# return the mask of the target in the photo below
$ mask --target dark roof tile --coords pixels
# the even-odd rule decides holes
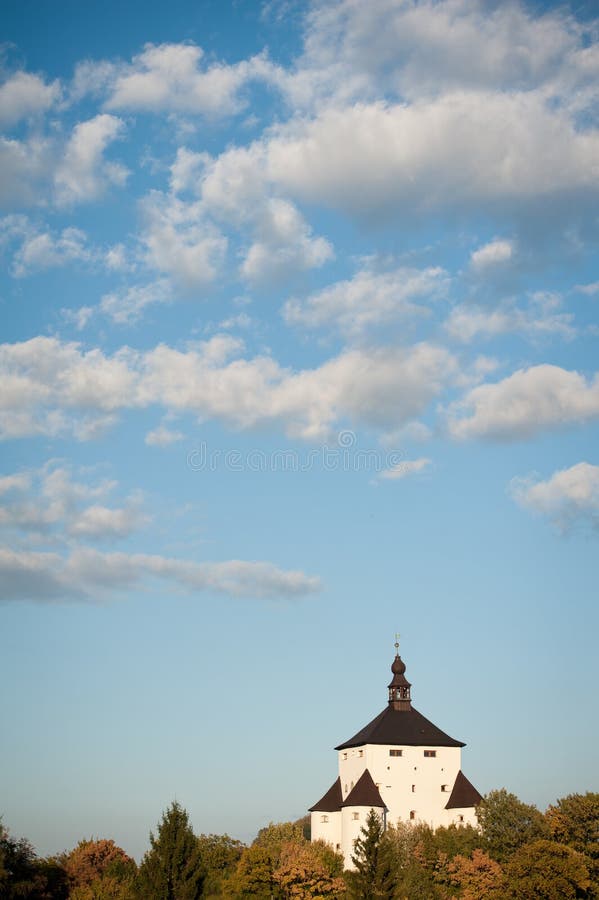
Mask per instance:
[[[445,807],[446,809],[465,808],[474,807],[482,800],[482,796],[460,770],[457,775],[450,797]]]
[[[340,810],[342,803],[342,794],[340,777],[339,776],[332,786],[318,802],[314,806],[310,807],[309,811],[331,812],[335,812]]]
[[[342,807],[353,806],[374,807],[386,809],[385,803],[384,803],[368,769],[365,769],[363,773],[342,804]]]
[[[378,716],[351,738],[347,741],[339,745],[334,749],[339,750],[367,744],[387,744],[391,745],[463,747],[465,744],[452,738],[443,732],[414,708],[407,710],[396,710],[388,705]]]

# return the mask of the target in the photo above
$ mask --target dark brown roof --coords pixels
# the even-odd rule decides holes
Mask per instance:
[[[348,795],[346,799],[341,805],[344,807],[349,806],[376,807],[386,809],[385,803],[384,803],[368,769],[365,769],[362,775],[357,782]]]
[[[388,706],[374,719],[360,731],[347,741],[339,745],[334,749],[339,750],[367,744],[380,744],[418,746],[433,746],[464,747],[464,743],[456,740],[444,733],[414,708],[406,710],[397,710]]]
[[[460,770],[457,775],[450,797],[445,807],[446,809],[467,808],[476,806],[482,799],[481,795]]]
[[[314,806],[310,807],[309,811],[331,812],[335,812],[340,810],[342,803],[342,790],[339,776],[332,786],[318,802]]]

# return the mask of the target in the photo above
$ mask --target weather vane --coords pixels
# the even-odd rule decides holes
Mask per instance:
[[[395,645],[394,645],[397,651],[399,648],[399,643],[400,635],[401,634],[397,633],[395,635]]]

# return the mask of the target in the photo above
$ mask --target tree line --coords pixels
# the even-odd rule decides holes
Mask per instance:
[[[40,859],[26,838],[14,838],[0,821],[0,900],[200,900],[206,898],[285,900],[292,898],[355,900],[554,900],[599,900],[599,793],[573,794],[557,801],[544,813],[503,789],[488,793],[477,808],[478,826],[452,826],[432,829],[424,824],[399,822],[384,829],[379,816],[372,810],[354,846],[353,871],[344,871],[343,857],[323,842],[310,843],[309,818],[265,826],[249,846],[227,835],[194,834],[186,810],[176,801],[164,812],[155,832],[150,832],[149,847],[139,865],[111,839],[84,839],[71,851]]]

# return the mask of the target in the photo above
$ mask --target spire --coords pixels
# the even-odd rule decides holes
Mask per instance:
[[[399,635],[396,635],[395,647],[396,651],[395,657],[391,666],[391,670],[393,674],[392,680],[388,686],[389,692],[389,706],[398,711],[408,711],[412,710],[411,703],[410,690],[411,686],[410,682],[406,679],[405,674],[406,667],[399,654]]]

